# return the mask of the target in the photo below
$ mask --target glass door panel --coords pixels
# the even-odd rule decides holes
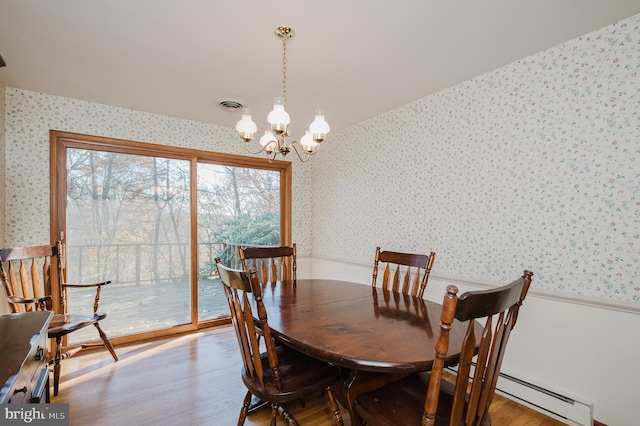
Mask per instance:
[[[112,337],[153,331],[191,322],[190,255],[190,161],[157,157],[81,149],[68,148],[66,152],[66,237],[68,281],[81,283],[111,280],[112,284],[104,288],[99,307],[108,314],[102,325]],[[76,289],[70,291],[68,303],[74,312],[84,307],[89,313],[92,308],[93,290],[85,292]],[[72,333],[73,343],[97,338],[92,326],[89,330]]]
[[[280,245],[280,213],[281,209],[280,194],[280,172],[276,170],[268,170],[199,163],[197,168],[198,206],[197,218],[198,224],[198,257],[199,261],[198,292],[198,309],[200,321],[215,319],[228,315],[228,305],[216,272],[214,259],[219,256],[225,264],[240,269],[237,253],[237,245],[260,245],[267,246]]]

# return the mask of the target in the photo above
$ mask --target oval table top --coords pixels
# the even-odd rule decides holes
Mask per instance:
[[[391,373],[406,373],[431,370],[435,355],[435,345],[440,334],[439,327],[442,305],[433,302],[404,294],[349,282],[319,279],[299,279],[295,285],[289,281],[263,284],[263,300],[267,310],[269,325],[278,340],[306,354],[342,367],[364,371]],[[467,325],[455,321],[450,332],[450,352],[445,360],[445,365],[453,365],[457,363],[459,355],[456,351],[461,345]]]

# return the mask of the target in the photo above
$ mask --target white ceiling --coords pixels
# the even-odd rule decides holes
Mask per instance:
[[[640,0],[370,0],[279,0],[0,0],[0,52],[8,66],[0,69],[0,80],[7,86],[232,127],[240,117],[240,111],[225,111],[216,105],[222,98],[236,98],[252,109],[260,131],[263,127],[274,98],[282,92],[281,42],[272,32],[279,25],[291,26],[297,34],[288,44],[287,106],[296,136],[313,120],[314,108],[323,107],[333,131],[343,128],[592,31],[639,13]]]

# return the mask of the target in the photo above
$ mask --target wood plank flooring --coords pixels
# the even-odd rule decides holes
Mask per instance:
[[[242,400],[246,392],[239,375],[241,361],[232,327],[221,328],[151,342],[116,348],[120,359],[116,364],[107,352],[96,352],[79,355],[63,361],[59,395],[52,398],[52,403],[70,403],[70,425],[189,425],[224,426],[236,424]],[[491,407],[494,425],[560,425],[564,424],[497,395]],[[300,424],[315,426],[332,425],[332,420],[326,397],[319,395],[308,400],[304,409],[295,403],[288,407]],[[248,426],[269,425],[270,411],[264,408],[249,416],[244,424]],[[350,424],[348,413],[343,407],[341,411],[346,425]],[[279,417],[278,424],[285,424]]]

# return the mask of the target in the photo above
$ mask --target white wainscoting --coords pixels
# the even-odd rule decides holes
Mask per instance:
[[[568,294],[547,292],[535,288],[536,275],[520,314],[506,353],[502,371],[511,377],[570,398],[584,406],[577,409],[592,410],[594,419],[609,425],[636,425],[638,416],[637,385],[640,381],[640,304],[620,303]],[[329,279],[338,279],[370,286],[373,258],[371,265],[346,262],[336,259],[301,255],[299,259],[298,276]],[[447,285],[453,284],[458,286],[462,292],[495,286],[503,283],[474,282],[470,280],[439,276],[434,268],[424,298],[440,303]],[[548,405],[541,409],[558,409],[550,402],[536,402],[531,395],[532,404]],[[522,272],[514,271],[514,279]],[[505,385],[505,389],[517,392]],[[585,420],[574,420],[578,424]]]

